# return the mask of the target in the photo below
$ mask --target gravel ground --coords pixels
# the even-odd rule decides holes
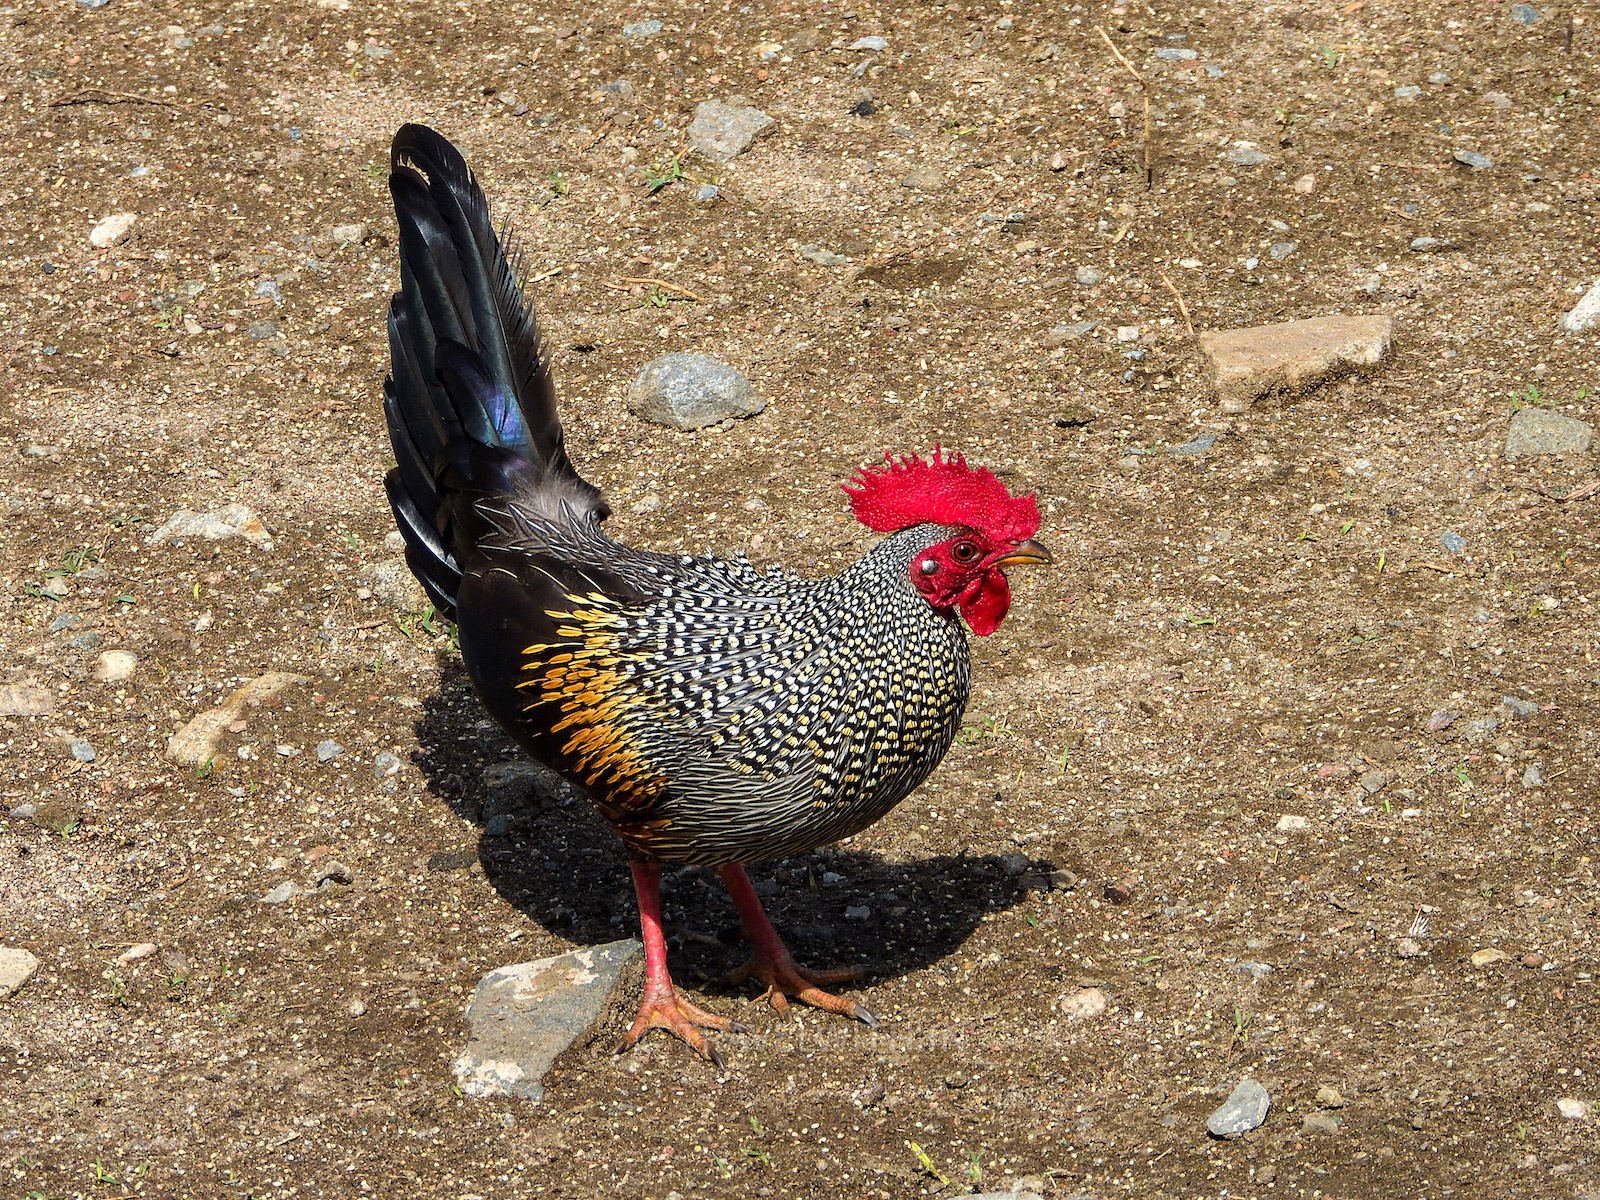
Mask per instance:
[[[1600,332],[1557,333],[1557,322],[1600,277],[1596,17],[1581,5],[1319,4],[655,5],[232,3],[48,1],[0,9],[0,513],[0,711],[0,888],[0,943],[38,956],[38,974],[0,1005],[0,1192],[20,1196],[904,1197],[1028,1187],[1045,1196],[1582,1196],[1600,1188],[1595,1127],[1596,582],[1594,452],[1507,458],[1512,411],[1534,407],[1593,422]],[[450,1075],[468,995],[490,968],[627,936],[637,921],[621,853],[583,801],[489,775],[514,754],[471,697],[450,638],[397,568],[383,492],[383,308],[397,276],[384,180],[388,139],[403,120],[429,121],[461,145],[524,242],[581,469],[612,498],[616,534],[657,549],[722,549],[812,574],[839,569],[866,544],[836,486],[862,463],[943,442],[1039,494],[1056,567],[1016,574],[1013,617],[978,645],[970,725],[932,781],[888,819],[842,846],[756,869],[771,912],[804,962],[872,965],[860,994],[882,1031],[808,1014],[791,1023],[701,982],[734,965],[731,906],[702,870],[669,872],[664,891],[676,972],[708,1006],[754,1023],[719,1073],[664,1037],[614,1058],[624,1003],[557,1064],[540,1104],[463,1098]],[[1372,373],[1222,414],[1183,312],[1203,331],[1338,313],[1392,315],[1395,348]],[[629,414],[628,385],[650,359],[703,352],[744,371],[767,407],[752,418],[679,433]],[[725,164],[688,148],[697,103],[754,106],[774,122]],[[1246,1077],[1271,1096],[1264,1124],[1223,1141],[1205,1123]],[[168,738],[213,708],[214,755],[176,766]],[[1149,84],[1149,179],[1141,90],[1099,28]],[[273,696],[235,694],[267,672],[288,673]]]

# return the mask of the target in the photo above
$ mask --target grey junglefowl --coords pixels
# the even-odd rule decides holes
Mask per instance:
[[[943,453],[897,458],[846,483],[855,517],[886,536],[838,577],[810,580],[736,559],[652,553],[613,542],[601,529],[610,508],[569,461],[539,327],[525,299],[518,255],[492,227],[487,201],[458,150],[431,128],[406,124],[393,139],[389,182],[399,229],[401,284],[387,314],[392,373],[385,383],[385,413],[397,463],[385,484],[411,568],[438,610],[456,623],[464,665],[485,707],[526,752],[584,790],[623,841],[636,889],[647,963],[643,1001],[619,1052],[656,1027],[671,1031],[704,1057],[723,1062],[701,1030],[743,1031],[743,1027],[694,1005],[672,985],[661,924],[659,880],[663,862],[714,865],[735,902],[754,956],[729,979],[759,981],[779,1011],[789,998],[876,1024],[862,1004],[823,990],[861,974],[799,968],[765,914],[742,864],[795,854],[844,838],[876,822],[925,779],[949,749],[968,701],[970,666],[964,623],[981,636],[997,629],[1011,602],[1005,567],[1050,562],[1033,496],[1013,497],[990,472]]]

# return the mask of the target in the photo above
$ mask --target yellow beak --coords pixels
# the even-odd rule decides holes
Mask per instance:
[[[1044,545],[1032,538],[1021,543],[1007,556],[997,561],[995,565],[1003,567],[1025,565],[1047,565],[1053,562],[1052,555]]]

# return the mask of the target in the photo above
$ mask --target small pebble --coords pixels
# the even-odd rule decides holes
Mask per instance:
[[[344,749],[338,742],[331,740],[324,740],[316,746],[316,755],[319,762],[325,763],[344,753]]]
[[[1190,61],[1198,58],[1199,54],[1195,50],[1186,48],[1162,47],[1155,50],[1155,56],[1159,59],[1167,61]]]
[[[84,739],[72,739],[69,745],[69,752],[74,760],[85,763],[93,763],[96,759],[96,752],[91,743]]]
[[[1308,1114],[1303,1120],[1302,1127],[1305,1132],[1323,1134],[1338,1134],[1342,1123],[1340,1118],[1330,1113],[1321,1111]]]
[[[1076,268],[1075,275],[1076,280],[1081,286],[1091,287],[1099,285],[1105,278],[1104,273],[1091,266],[1081,265]]]
[[[845,911],[845,918],[852,920],[865,921],[870,919],[872,914],[870,907],[863,905],[847,907]]]
[[[1438,732],[1445,729],[1458,719],[1459,714],[1453,711],[1440,709],[1433,712],[1426,722],[1426,729],[1430,732]]]
[[[134,945],[125,950],[122,954],[118,955],[116,961],[125,965],[141,960],[155,954],[158,948],[154,943],[147,942]]]
[[[853,51],[875,51],[879,52],[887,50],[889,44],[886,39],[880,36],[873,35],[859,38],[845,49]]]
[[[367,1011],[367,1006],[364,1000],[358,996],[350,1000],[347,1006],[347,1012],[351,1018],[358,1018],[364,1015]]]
[[[1576,1098],[1561,1098],[1556,1101],[1557,1110],[1562,1119],[1573,1120],[1587,1120],[1593,1115],[1594,1107],[1590,1101]]]
[[[1466,540],[1460,535],[1452,531],[1445,531],[1439,535],[1439,544],[1448,552],[1454,554],[1463,552],[1467,546]]]
[[[373,773],[375,778],[379,780],[389,779],[398,774],[402,765],[399,759],[393,754],[389,752],[381,752],[374,759]]]
[[[1513,22],[1525,26],[1534,24],[1541,19],[1541,14],[1533,4],[1527,3],[1518,3],[1511,6],[1510,15]]]
[[[1331,1085],[1321,1085],[1315,1095],[1315,1103],[1322,1108],[1333,1109],[1342,1109],[1347,1104],[1339,1089]]]
[[[262,897],[262,903],[277,905],[290,901],[302,892],[299,884],[291,880],[286,880],[278,885]]]
[[[1414,85],[1404,85],[1394,89],[1394,98],[1402,100],[1418,98],[1422,93],[1421,87]]]
[[[1294,832],[1307,830],[1309,824],[1308,819],[1304,816],[1293,814],[1285,814],[1280,817],[1276,825],[1276,830],[1280,832]]]
[[[1402,937],[1396,944],[1396,955],[1401,958],[1411,958],[1426,955],[1426,950],[1418,941],[1410,937]]]
[[[1436,85],[1443,85],[1451,82],[1451,77],[1449,73],[1444,71],[1438,71],[1430,74],[1427,79],[1428,83]]]
[[[625,37],[636,38],[644,38],[652,36],[661,32],[663,28],[663,22],[657,18],[633,23],[624,26],[622,32]]]
[[[313,884],[319,887],[329,884],[350,885],[354,879],[354,873],[344,864],[336,860],[328,860],[321,863],[314,872],[312,878]]]
[[[1453,158],[1458,162],[1474,169],[1487,169],[1494,167],[1494,161],[1489,157],[1476,151],[1464,150],[1456,150],[1453,154]]]
[[[89,236],[90,245],[97,249],[107,249],[119,244],[129,236],[137,218],[136,214],[129,212],[123,212],[108,216],[95,225]]]
[[[1475,951],[1470,957],[1470,964],[1476,967],[1481,967],[1506,960],[1509,956],[1504,950],[1491,947]]]
[[[1226,157],[1228,162],[1233,165],[1240,166],[1258,165],[1267,161],[1268,155],[1255,147],[1236,147],[1229,150]]]
[[[1259,980],[1264,978],[1274,970],[1270,964],[1254,961],[1245,961],[1237,964],[1236,973],[1247,975],[1253,979]]]

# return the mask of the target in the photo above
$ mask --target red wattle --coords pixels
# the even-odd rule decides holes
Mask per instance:
[[[974,634],[986,637],[995,632],[1007,614],[1011,600],[1011,592],[1005,574],[999,570],[990,570],[982,576],[975,589],[971,589],[961,598],[960,607],[963,616]]]

